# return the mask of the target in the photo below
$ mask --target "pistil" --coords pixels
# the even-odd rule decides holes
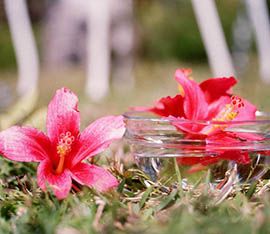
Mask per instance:
[[[241,98],[236,96],[233,96],[232,95],[230,104],[226,104],[225,106],[217,116],[217,117],[212,120],[215,121],[231,121],[236,118],[239,113],[239,109],[243,108],[244,106],[244,104]]]
[[[57,173],[55,174],[60,174],[62,173],[64,168],[65,158],[71,151],[71,146],[75,139],[74,136],[72,136],[70,132],[66,132],[64,135],[64,133],[60,134],[59,140],[57,146],[57,153],[59,156],[59,160],[58,165],[55,172]]]
[[[239,109],[243,108],[244,107],[244,103],[240,97],[236,96],[232,96],[231,98],[231,102],[230,103],[225,105],[225,106],[219,113],[216,117],[212,119],[213,121],[228,122],[233,120],[237,117],[239,113]],[[222,130],[226,128],[227,126],[226,124],[218,125],[220,124],[215,124],[208,127],[207,127],[201,132],[207,135],[208,134],[217,129],[221,129]]]

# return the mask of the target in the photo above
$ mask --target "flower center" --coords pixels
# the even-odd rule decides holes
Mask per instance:
[[[226,104],[225,106],[217,116],[217,117],[212,120],[217,121],[231,121],[236,118],[239,113],[239,109],[243,108],[244,106],[244,104],[241,98],[237,96],[233,96],[232,95],[230,104]]]
[[[56,170],[56,174],[60,174],[63,172],[64,166],[65,156],[69,154],[71,151],[71,146],[75,139],[75,138],[68,130],[68,132],[60,134],[59,139],[56,150],[57,150],[57,154],[59,155],[59,162]]]
[[[240,97],[236,96],[232,96],[231,98],[231,102],[230,103],[225,105],[225,106],[219,113],[216,117],[211,120],[216,121],[221,121],[226,122],[231,121],[235,119],[239,113],[239,109],[240,109],[244,107],[244,103],[242,99]],[[215,124],[210,126],[203,128],[205,129],[201,132],[207,135],[217,129],[221,129],[222,130],[226,128],[227,126],[226,124],[218,125],[220,124]]]

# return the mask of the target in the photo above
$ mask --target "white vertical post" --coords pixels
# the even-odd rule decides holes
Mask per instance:
[[[270,23],[268,14],[267,9],[267,4],[265,0],[246,0],[245,2],[247,7],[247,11],[253,26],[255,33],[256,45],[257,45],[259,61],[259,66],[261,78],[265,81],[270,82]]]
[[[114,53],[113,70],[113,85],[116,91],[125,92],[129,92],[134,86],[135,81],[133,72],[134,54],[134,38],[133,15],[133,0],[112,0],[112,21],[114,22],[114,26],[111,33],[111,41],[112,49]]]
[[[87,25],[88,29],[87,44],[87,69],[86,94],[94,101],[98,101],[102,99],[107,94],[109,89],[110,61],[109,31],[110,21],[110,0],[105,0],[97,1],[89,0],[88,5]]]
[[[219,76],[231,76],[235,74],[235,73],[232,61],[225,39],[221,25],[218,15],[214,0],[192,0],[193,7],[197,21],[207,53],[209,62],[214,76],[218,77]]]
[[[14,44],[17,63],[18,66],[19,76],[17,87],[18,92],[20,95],[24,95],[37,87],[38,78],[39,72],[39,64],[38,57],[33,34],[31,29],[31,25],[27,10],[27,8],[25,0],[5,0],[5,8],[8,21],[11,33],[12,39]]]
[[[232,55],[233,59],[236,69],[239,74],[243,73],[246,70],[249,59],[249,55],[248,54],[251,46],[253,33],[252,30],[253,30],[249,20],[248,15],[246,11],[246,9],[239,9],[237,13],[236,19],[234,21],[233,28],[232,33],[233,31],[233,38]]]

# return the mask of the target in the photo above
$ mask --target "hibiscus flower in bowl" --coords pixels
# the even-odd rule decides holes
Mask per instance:
[[[154,179],[160,178],[165,166],[167,175],[173,171],[170,165],[170,159],[176,159],[180,169],[185,177],[190,178],[189,174],[196,172],[201,174],[204,169],[211,169],[212,179],[219,187],[224,185],[229,175],[234,175],[234,180],[249,181],[259,178],[266,174],[267,170],[265,166],[269,160],[267,155],[270,148],[270,123],[269,116],[258,111],[252,103],[232,93],[232,88],[238,82],[234,77],[212,78],[199,83],[195,82],[190,76],[192,71],[188,69],[178,69],[174,75],[179,87],[179,94],[173,97],[168,96],[160,99],[151,107],[136,107],[124,114],[127,130],[125,136],[131,147],[134,156],[139,165]]]

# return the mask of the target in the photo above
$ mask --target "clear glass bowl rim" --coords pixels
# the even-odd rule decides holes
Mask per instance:
[[[128,111],[123,114],[123,116],[126,120],[137,121],[155,122],[164,123],[173,123],[171,122],[180,123],[186,123],[193,124],[208,125],[217,124],[222,125],[226,125],[230,124],[232,127],[232,125],[251,124],[270,124],[270,112],[256,111],[256,117],[260,117],[265,119],[263,119],[234,121],[223,121],[203,120],[196,120],[196,121],[185,119],[176,119],[170,120],[165,117],[154,116],[152,117],[141,116],[138,114],[151,114],[151,112],[143,111]]]

